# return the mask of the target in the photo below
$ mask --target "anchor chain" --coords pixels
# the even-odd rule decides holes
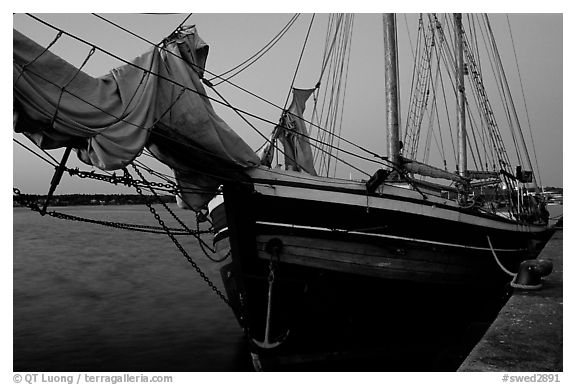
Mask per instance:
[[[75,216],[54,211],[48,212],[42,210],[39,206],[37,202],[24,198],[19,189],[13,187],[13,193],[17,196],[16,200],[22,205],[27,207],[43,215],[47,214],[52,217],[61,219],[105,225],[110,227],[134,231],[161,233],[167,234],[172,241],[190,264],[220,299],[232,308],[231,303],[194,261],[175,237],[177,235],[194,235],[200,243],[202,251],[214,262],[222,262],[230,256],[230,252],[221,259],[217,260],[210,258],[206,249],[214,253],[215,251],[200,238],[200,234],[210,233],[210,230],[201,231],[198,225],[196,231],[192,230],[185,225],[178,217],[164,202],[159,199],[158,200],[171,215],[182,227],[182,229],[177,229],[169,228],[160,217],[149,200],[143,193],[141,187],[149,188],[154,194],[156,198],[159,198],[154,189],[154,187],[162,189],[176,195],[180,193],[180,189],[175,184],[154,182],[147,181],[138,170],[135,165],[131,165],[143,180],[134,180],[125,167],[123,170],[125,175],[120,177],[115,174],[111,175],[96,174],[94,171],[88,172],[77,169],[65,169],[71,176],[75,175],[81,178],[86,178],[103,181],[114,184],[123,184],[127,186],[133,186],[141,197],[143,197],[146,205],[161,227],[153,226],[129,224],[108,221],[94,220]]]
[[[154,188],[161,190],[173,195],[179,195],[183,191],[173,182],[164,183],[147,181],[137,169],[133,166],[143,180],[137,180],[123,176],[117,176],[115,172],[111,175],[99,174],[94,171],[82,171],[77,168],[73,169],[65,168],[70,176],[76,176],[110,183],[115,185],[122,184],[128,187],[139,186],[150,188],[154,195],[157,195]],[[230,257],[231,253],[229,252],[221,258],[214,258],[209,254],[217,254],[215,250],[198,237],[198,235],[211,233],[211,230],[200,230],[198,219],[196,231],[190,230],[164,202],[160,202],[164,207],[172,216],[185,230],[177,229],[171,229],[177,235],[192,235],[197,237],[199,244],[204,255],[213,262],[220,263],[224,261]],[[142,231],[135,228],[144,228],[153,230],[145,232],[160,233],[164,233],[163,229],[155,226],[149,226],[126,224],[103,221],[91,220],[60,213],[53,212],[48,214],[53,217],[61,219],[73,220],[90,223],[101,224],[107,226],[136,231]],[[204,216],[204,220],[208,220],[205,215],[199,211],[197,213],[197,220],[201,214]],[[47,213],[37,209],[42,216]]]
[[[97,224],[109,227],[133,231],[151,233],[162,234],[166,233],[163,228],[156,226],[144,225],[118,222],[92,219],[80,217],[55,211],[48,211],[43,214],[59,219],[86,223]],[[40,207],[37,201],[32,201],[24,198],[19,189],[15,188],[14,187],[13,192],[16,197],[16,201],[21,205],[29,208],[33,211],[39,212],[41,215],[43,211]],[[176,235],[194,235],[212,232],[209,230],[199,230],[195,232],[182,231],[181,229],[170,229]]]
[[[231,308],[233,308],[229,300],[224,295],[215,285],[192,258],[172,233],[165,223],[161,218],[149,200],[145,198],[145,204],[171,240],[188,262],[219,298]],[[134,180],[126,168],[124,168],[124,178],[130,181]],[[146,198],[138,184],[132,184],[140,196]],[[136,171],[141,175],[134,165],[132,165]]]
[[[135,187],[139,186],[146,187],[154,187],[162,189],[167,192],[176,195],[180,193],[180,189],[173,183],[166,183],[134,180],[125,176],[119,177],[114,173],[111,175],[99,174],[93,171],[89,172],[80,170],[77,168],[73,169],[67,169],[67,172],[72,176],[76,175],[81,178],[85,178],[107,182],[115,185],[122,184],[130,187],[134,186]]]
[[[159,200],[160,203],[169,214],[190,234],[195,236],[202,250],[206,257],[212,261],[217,263],[222,262],[230,256],[230,252],[225,256],[223,258],[219,259],[212,258],[206,250],[207,248],[211,254],[216,254],[216,250],[212,248],[203,240],[199,236],[195,235],[193,231],[166,205],[166,203],[160,200],[154,188],[150,188],[155,197]],[[196,212],[196,228],[199,235],[201,232],[199,222],[200,216],[206,216],[201,211],[197,211],[193,209],[192,210]],[[148,182],[142,174],[133,163],[132,166],[136,172],[145,184]]]
[[[145,198],[145,203],[160,225],[161,227],[142,225],[125,224],[117,222],[93,220],[74,216],[53,211],[44,213],[55,218],[76,221],[100,224],[111,227],[116,228],[135,231],[150,232],[145,229],[158,230],[154,233],[164,233],[168,235],[172,241],[200,276],[208,285],[228,306],[232,308],[231,303],[206,275],[196,263],[192,259],[175,237],[175,235],[191,235],[200,236],[189,229],[184,232],[178,229],[169,228],[160,217],[149,201]],[[13,192],[16,197],[17,202],[24,206],[29,208],[33,211],[41,213],[42,211],[37,202],[25,198],[18,188],[13,188]],[[137,184],[133,184],[140,195],[146,198]],[[125,170],[128,179],[132,179],[131,175]],[[208,233],[208,230],[203,232]]]

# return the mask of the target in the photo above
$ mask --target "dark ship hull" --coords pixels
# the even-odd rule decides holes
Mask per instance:
[[[328,181],[324,178],[308,177],[304,180],[294,173],[259,170],[251,174],[253,183],[224,186],[224,200],[212,206],[211,215],[214,223],[216,248],[225,253],[231,248],[232,262],[222,270],[224,282],[239,321],[251,340],[256,367],[264,362],[302,364],[310,361],[329,362],[356,357],[373,356],[370,352],[384,350],[390,353],[391,346],[432,346],[430,339],[450,340],[443,335],[486,316],[491,303],[497,303],[505,294],[506,285],[512,278],[502,270],[516,271],[520,263],[537,255],[551,234],[545,226],[523,225],[505,218],[459,207],[452,202],[431,196],[424,199],[415,191],[392,186],[368,196],[361,183]],[[410,344],[406,343],[406,330],[410,330]]]

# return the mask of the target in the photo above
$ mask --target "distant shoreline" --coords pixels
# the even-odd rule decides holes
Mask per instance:
[[[152,200],[152,203],[160,203],[156,200],[159,198],[163,203],[176,203],[176,197],[172,195],[162,195],[156,198],[152,195],[124,194],[63,194],[53,196],[50,201],[50,206],[89,206],[112,205],[134,205],[145,204],[147,200]],[[559,187],[545,187],[546,195],[548,195],[550,200],[549,203],[558,203],[562,204],[562,200],[563,188]],[[29,201],[36,202],[43,205],[46,201],[47,195],[31,194],[22,194],[19,196]],[[21,207],[17,200],[17,196],[13,196],[13,207]]]
[[[51,198],[49,206],[85,206],[116,205],[132,205],[145,204],[146,200],[153,199],[153,203],[158,203],[158,198],[165,203],[176,203],[175,196],[164,195],[157,198],[151,195],[123,194],[68,194],[64,195],[55,195]],[[20,197],[30,201],[36,202],[39,204],[44,204],[47,197],[46,195],[26,194],[21,194]],[[16,196],[13,196],[13,207],[21,207]]]

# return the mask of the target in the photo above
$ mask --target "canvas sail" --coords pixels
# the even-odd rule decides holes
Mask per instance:
[[[292,94],[292,101],[288,109],[283,112],[279,123],[275,128],[273,132],[272,137],[266,147],[262,150],[260,158],[264,165],[270,166],[273,158],[273,151],[276,139],[282,143],[285,157],[286,169],[297,171],[304,171],[312,175],[317,175],[314,167],[313,156],[309,140],[308,132],[303,117],[306,102],[315,89],[298,89],[294,88]]]
[[[197,34],[194,27],[186,27],[162,49],[155,48],[100,78],[91,77],[14,30],[13,64],[14,116],[19,118],[14,122],[14,131],[25,133],[39,148],[48,149],[71,146],[75,148],[81,161],[104,170],[115,170],[125,167],[147,146],[154,156],[172,168],[178,184],[183,188],[181,206],[201,207],[213,195],[208,192],[216,189],[223,178],[238,177],[242,169],[257,166],[260,160],[249,146],[216,114],[207,98],[201,80],[209,48]]]

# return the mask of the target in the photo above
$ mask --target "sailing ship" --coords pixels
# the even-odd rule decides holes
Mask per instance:
[[[284,306],[296,312],[301,303],[293,304],[289,298],[298,292],[295,286],[281,282],[299,282],[301,290],[313,290],[308,287],[320,286],[321,297],[342,295],[335,288],[343,283],[356,294],[351,301],[359,301],[367,279],[377,287],[399,287],[410,283],[422,291],[453,285],[453,291],[497,287],[510,280],[507,270],[516,271],[521,262],[537,255],[550,236],[545,209],[542,203],[523,204],[521,195],[509,202],[509,215],[503,215],[501,210],[486,210],[490,205],[479,192],[482,186],[506,185],[510,191],[520,191],[531,175],[519,168],[514,173],[505,156],[499,159],[500,169],[472,171],[467,168],[466,100],[464,82],[465,71],[475,63],[470,51],[464,62],[464,41],[461,15],[454,15],[456,50],[456,87],[458,91],[458,170],[452,173],[403,156],[399,128],[395,14],[384,15],[387,135],[388,145],[387,167],[378,170],[369,180],[359,181],[333,179],[317,175],[314,169],[309,136],[302,117],[304,102],[315,90],[294,90],[292,104],[284,113],[262,155],[262,165],[266,164],[276,140],[282,141],[286,169],[259,167],[247,171],[251,183],[244,185],[224,183],[222,196],[212,203],[211,214],[214,221],[215,243],[225,251],[231,250],[232,261],[224,276],[229,295],[236,299],[240,322],[254,335],[264,336],[261,342],[255,339],[257,361],[264,350],[276,348],[283,339],[271,340],[271,322],[283,324],[284,330],[290,329],[290,315],[280,308]],[[421,181],[414,175],[421,175],[449,180],[450,186]],[[262,325],[262,308],[267,308],[266,322]],[[481,86],[480,74],[474,68],[472,73]],[[272,317],[272,306],[280,315]],[[261,283],[268,276],[268,288]],[[273,295],[278,289],[286,292]],[[375,313],[373,305],[366,304]]]
[[[333,153],[334,141],[346,140],[331,130],[322,141],[311,136],[311,129],[325,134],[325,129],[304,119],[307,99],[318,96],[321,83],[310,89],[293,89],[291,102],[258,155],[214,112],[204,87],[213,85],[203,77],[208,49],[194,27],[180,27],[156,48],[101,79],[91,78],[15,31],[14,56],[14,127],[43,149],[67,147],[50,192],[54,191],[72,148],[83,162],[105,170],[125,169],[125,180],[136,184],[126,171],[143,149],[172,168],[180,206],[195,209],[208,208],[213,227],[215,249],[229,260],[221,269],[227,298],[250,343],[255,366],[259,368],[265,360],[312,355],[323,358],[353,347],[357,341],[382,343],[376,336],[383,333],[390,342],[390,320],[416,306],[423,315],[457,306],[462,291],[479,295],[502,288],[521,262],[537,255],[551,235],[544,204],[524,194],[526,184],[535,181],[527,150],[525,166],[515,167],[508,157],[484,87],[476,50],[467,43],[461,16],[420,18],[423,41],[413,88],[414,96],[404,137],[400,133],[396,16],[390,13],[383,16],[385,51],[386,107],[388,152],[386,156],[364,149],[380,166],[363,181],[330,177],[329,159],[340,159]],[[458,129],[457,170],[431,166],[415,157],[424,116],[432,110],[426,105],[436,86],[431,58],[434,47],[449,45],[444,30],[449,23],[455,32],[453,60]],[[474,88],[487,143],[493,146],[491,161],[477,162],[483,169],[469,170],[467,147],[473,143],[465,128],[470,101],[466,96],[465,77]],[[322,70],[333,66],[327,61],[350,26],[341,15],[333,21]],[[324,176],[315,168],[321,152],[328,153]],[[275,167],[273,163],[282,153],[285,164]],[[416,330],[419,320],[402,318],[402,322],[413,322]],[[343,68],[343,55],[340,62],[333,68]],[[390,311],[382,311],[382,300]],[[440,178],[448,183],[429,182]]]

